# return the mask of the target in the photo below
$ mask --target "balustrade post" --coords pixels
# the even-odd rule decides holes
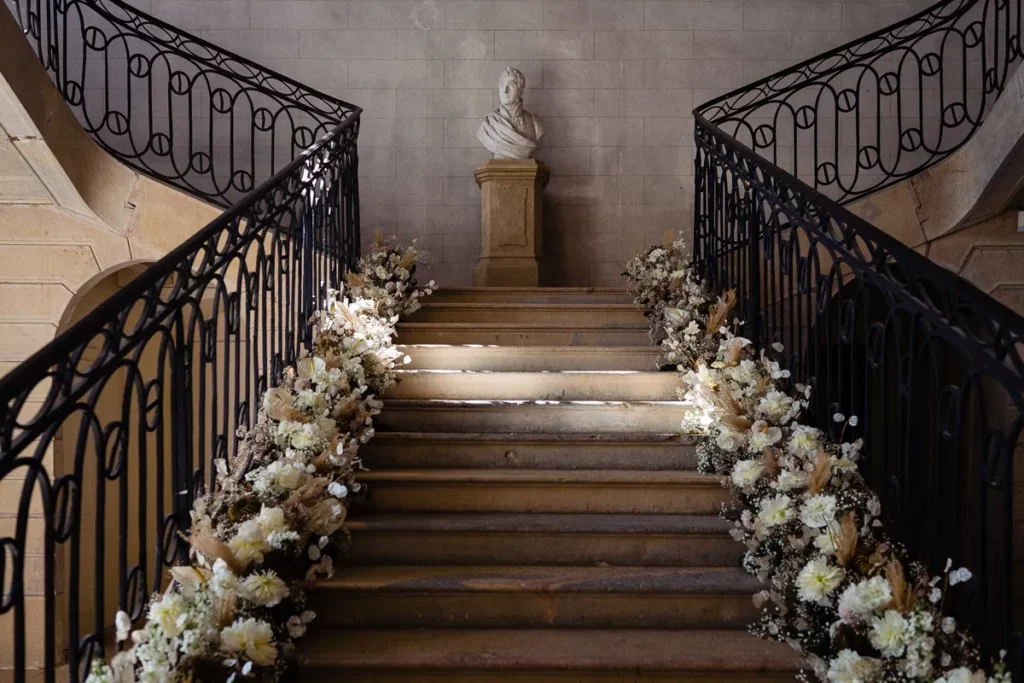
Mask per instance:
[[[747,291],[748,295],[747,308],[743,313],[746,318],[745,324],[746,328],[745,334],[753,343],[756,349],[762,345],[760,325],[761,301],[760,285],[761,281],[760,256],[760,228],[759,213],[755,208],[753,197],[754,192],[752,188],[748,188],[748,193],[741,201],[741,219],[745,222],[746,226],[748,245],[747,282]]]
[[[192,414],[191,410],[189,372],[186,356],[189,352],[187,337],[183,319],[179,314],[174,321],[174,344],[169,354],[171,383],[170,390],[171,466],[172,488],[172,513],[177,531],[186,532],[190,528],[193,487],[192,476],[192,441],[191,436]],[[186,543],[176,542],[177,550],[176,555],[178,563],[187,563],[189,549]],[[122,544],[127,539],[121,539]]]

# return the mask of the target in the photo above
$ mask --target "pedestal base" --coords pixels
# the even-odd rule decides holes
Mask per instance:
[[[534,287],[548,283],[548,269],[544,259],[542,245],[542,192],[547,183],[550,173],[546,165],[533,159],[492,159],[476,169],[475,176],[482,193],[482,212],[481,257],[473,272],[473,284],[477,286]]]
[[[550,282],[550,269],[547,263],[534,258],[482,257],[478,263],[473,269],[472,278],[474,286],[509,287],[532,287],[541,286]]]

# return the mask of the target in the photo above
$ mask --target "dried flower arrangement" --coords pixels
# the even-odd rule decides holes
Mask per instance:
[[[970,570],[947,565],[943,576],[931,576],[922,564],[909,560],[902,548],[888,536],[881,521],[881,503],[858,472],[862,441],[843,441],[847,426],[856,426],[857,418],[836,414],[838,441],[800,420],[810,398],[810,388],[797,384],[791,394],[786,389],[789,373],[775,359],[784,349],[760,350],[733,332],[734,292],[716,297],[697,279],[686,255],[684,240],[672,238],[636,256],[626,265],[630,291],[652,321],[652,338],[661,346],[664,362],[675,365],[683,377],[680,395],[694,406],[681,425],[686,432],[704,435],[697,448],[700,471],[723,475],[739,505],[731,535],[746,547],[742,566],[766,586],[753,597],[762,614],[751,630],[755,635],[787,643],[803,656],[806,666],[799,679],[849,683],[928,681],[939,683],[1005,683],[1011,679],[1002,660],[994,664],[992,675],[984,673],[978,646],[944,611],[946,590],[971,578]]]
[[[93,659],[87,683],[248,680],[266,682],[279,680],[293,660],[295,639],[302,636],[315,615],[306,605],[308,587],[319,577],[329,577],[346,537],[342,528],[351,494],[360,488],[354,476],[359,464],[358,449],[374,435],[373,420],[381,408],[380,396],[395,382],[395,367],[404,357],[392,344],[397,320],[418,310],[421,298],[432,293],[433,282],[419,288],[414,275],[419,254],[416,249],[393,246],[378,237],[375,247],[360,261],[358,272],[347,274],[345,291],[330,291],[322,308],[312,316],[313,345],[264,397],[256,424],[243,437],[233,461],[216,460],[218,488],[194,502],[189,536],[192,565],[172,568],[169,587],[151,598],[141,628],[133,630],[130,615],[120,611],[116,618],[117,640],[132,643],[111,660]]]

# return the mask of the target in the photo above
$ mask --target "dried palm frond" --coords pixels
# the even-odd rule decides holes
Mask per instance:
[[[776,450],[768,446],[764,451],[762,458],[762,464],[767,474],[772,478],[776,477],[780,469],[778,454]]]
[[[216,620],[222,626],[230,625],[234,620],[237,609],[237,593],[231,592],[217,601],[217,609]]]
[[[383,234],[379,228],[374,228],[374,244],[379,248],[383,249],[386,245],[386,241]]]
[[[416,262],[418,255],[414,249],[409,249],[404,253],[399,262],[399,266],[407,270]]]
[[[347,283],[353,287],[362,287],[366,286],[366,279],[361,274],[350,271],[344,276]]]
[[[889,606],[900,612],[905,612],[909,606],[912,595],[912,589],[906,581],[904,571],[902,565],[899,560],[894,558],[885,567],[885,575],[890,585],[893,597]]]
[[[734,397],[727,391],[719,391],[711,394],[711,399],[720,413],[720,421],[731,430],[737,432],[742,433],[748,430],[751,425],[750,419],[744,415],[741,407]]]
[[[709,314],[706,326],[706,334],[709,336],[715,334],[728,319],[729,315],[736,304],[736,295],[735,290],[730,289],[723,294],[718,303],[714,306]]]
[[[766,395],[773,385],[772,379],[766,376],[761,376],[757,382],[754,392],[754,398],[758,399]]]
[[[359,401],[359,397],[351,395],[337,402],[330,412],[332,418],[339,421],[346,420],[352,416],[357,410]]]
[[[849,511],[841,519],[836,555],[839,566],[846,566],[855,555],[857,550],[859,536],[856,523],[856,517],[854,511]]]
[[[819,493],[827,486],[831,476],[831,472],[830,461],[827,453],[823,450],[819,450],[817,459],[814,470],[809,478],[808,487],[809,493],[812,495]]]
[[[228,546],[214,535],[212,530],[202,527],[194,530],[188,540],[192,548],[203,555],[211,566],[219,559],[223,560],[228,567],[236,576],[241,574],[245,568],[238,560]]]
[[[672,248],[675,238],[675,233],[670,230],[664,232],[662,236],[662,247],[667,250],[669,250]]]

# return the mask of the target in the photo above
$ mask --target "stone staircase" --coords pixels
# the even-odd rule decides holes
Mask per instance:
[[[716,478],[696,473],[692,441],[677,434],[686,406],[676,400],[677,376],[652,371],[657,353],[648,340],[646,322],[621,291],[584,289],[494,289],[442,289],[398,333],[412,360],[386,402],[377,437],[363,450],[370,496],[351,516],[352,544],[347,562],[314,594],[315,628],[303,640],[303,680],[529,682],[544,681],[792,681],[797,662],[787,647],[755,639],[743,630],[756,614],[750,598],[759,585],[737,566],[742,548],[727,535],[729,526],[715,514],[729,497]]]

